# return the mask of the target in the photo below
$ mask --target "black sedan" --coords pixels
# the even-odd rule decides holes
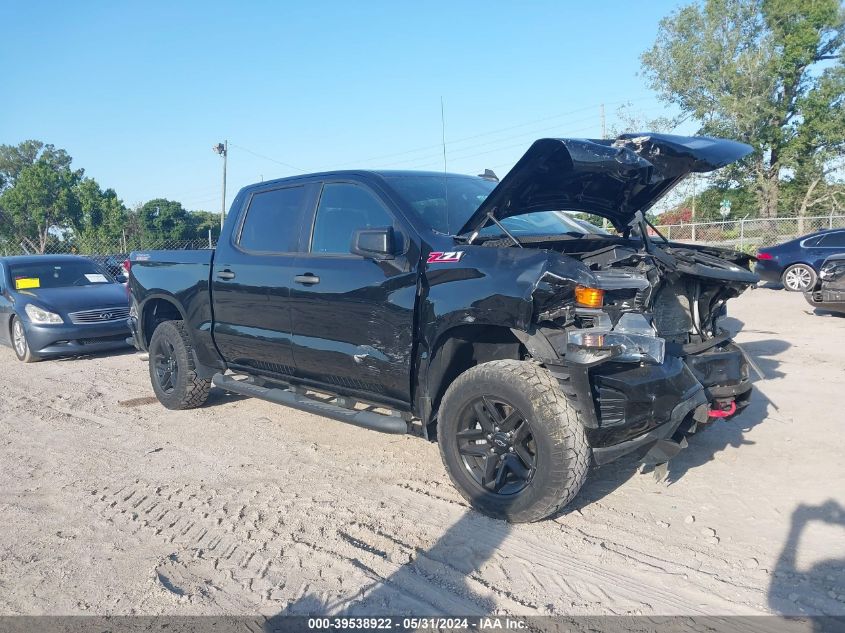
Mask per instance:
[[[20,361],[29,362],[48,357],[96,352],[123,347],[129,334],[127,323],[128,305],[125,287],[118,283],[99,265],[85,257],[40,255],[0,258],[0,342],[12,347]]]
[[[827,259],[821,268],[817,285],[813,290],[804,294],[808,303],[814,307],[833,312],[845,313],[845,254],[833,256]]]
[[[815,287],[821,266],[828,257],[845,252],[845,229],[831,229],[810,234],[774,246],[758,249],[755,271],[764,281],[779,282],[789,291],[806,292]]]

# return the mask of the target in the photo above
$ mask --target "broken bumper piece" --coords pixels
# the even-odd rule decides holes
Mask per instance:
[[[673,437],[681,425],[691,414],[694,424],[707,421],[708,403],[703,389],[699,389],[693,396],[678,404],[672,411],[669,421],[642,435],[610,446],[593,448],[594,461],[599,465],[608,463],[630,453],[648,449],[641,461],[647,465],[657,465],[667,462],[686,446],[686,440],[682,437],[679,441]]]

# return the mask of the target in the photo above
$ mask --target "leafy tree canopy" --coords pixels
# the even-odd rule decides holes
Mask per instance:
[[[795,178],[807,189],[812,181],[831,174],[831,166],[845,151],[845,10],[837,0],[705,0],[681,8],[661,21],[656,42],[641,58],[647,81],[662,99],[679,107],[684,116],[700,121],[702,133],[739,139],[756,147],[754,155],[725,176],[753,188],[761,215],[771,217],[778,214],[781,182]]]

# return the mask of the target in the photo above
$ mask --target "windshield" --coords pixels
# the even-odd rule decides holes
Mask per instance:
[[[601,235],[608,235],[608,232],[583,220],[575,218],[562,211],[539,211],[506,218],[499,222],[513,235],[552,236],[566,234],[577,236],[594,234]],[[493,224],[479,231],[480,236],[487,237],[504,235],[501,228]]]
[[[431,175],[395,176],[388,176],[386,180],[404,200],[408,202],[416,214],[429,226],[437,231],[448,234],[461,228],[496,186],[497,182],[466,176],[440,176],[432,173]]]
[[[443,176],[426,174],[410,176],[387,176],[387,181],[410,205],[416,214],[428,225],[437,231],[449,234],[460,229],[469,219],[496,186],[497,182],[466,176]],[[501,224],[514,235],[525,235],[548,236],[565,234],[584,235],[592,234],[607,235],[606,231],[583,220],[573,217],[562,211],[539,211],[502,219]],[[499,226],[492,224],[478,232],[482,237],[495,237],[504,234]]]
[[[91,261],[79,260],[72,261],[50,261],[22,264],[15,264],[10,266],[10,277],[13,287],[18,290],[41,288],[54,288],[78,286],[85,286],[115,283],[98,265]]]

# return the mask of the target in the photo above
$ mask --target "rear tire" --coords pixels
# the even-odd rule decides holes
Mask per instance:
[[[28,342],[23,322],[18,316],[13,316],[10,326],[10,330],[12,346],[19,361],[26,363],[31,363],[39,361],[40,357],[33,353]]]
[[[785,269],[782,275],[782,282],[785,289],[794,292],[805,292],[809,291],[815,286],[817,278],[815,270],[808,265],[799,263],[791,265]]]
[[[195,408],[204,404],[211,388],[211,381],[200,377],[196,371],[190,338],[183,321],[165,321],[155,329],[149,347],[149,369],[152,386],[159,402],[168,409],[179,410]]]
[[[586,479],[591,453],[581,421],[554,379],[546,369],[527,361],[501,360],[481,364],[460,375],[448,389],[441,403],[438,426],[438,441],[443,462],[455,486],[473,507],[490,516],[516,523],[536,521],[556,513],[576,496]]]

